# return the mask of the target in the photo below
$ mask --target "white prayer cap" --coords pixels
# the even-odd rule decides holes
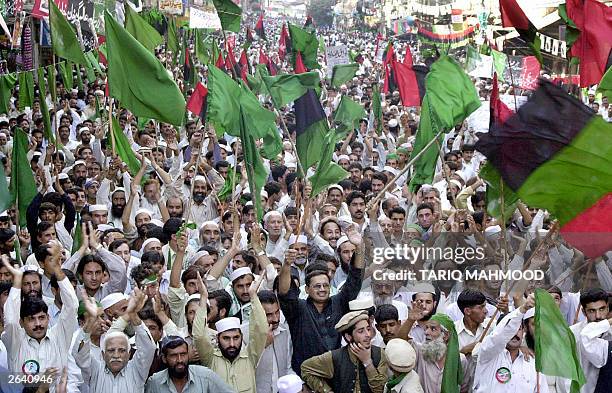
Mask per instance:
[[[141,208],[137,210],[135,215],[134,217],[138,216],[140,214],[148,214],[151,219],[153,215],[152,213],[149,209],[143,208]]]
[[[340,191],[342,193],[344,193],[344,189],[339,185],[337,184],[333,184],[328,187],[328,191],[333,190],[331,189],[336,189]]]
[[[35,272],[42,276],[43,274],[44,276],[44,271],[40,268],[34,265],[27,264],[22,266],[18,269],[23,273],[30,272]]]
[[[33,157],[37,157],[42,156],[42,153],[37,151],[33,153]]]
[[[484,233],[486,237],[493,237],[501,232],[501,227],[498,225],[494,225],[496,226],[490,226],[486,228],[485,227]]]
[[[96,211],[103,211],[108,212],[108,208],[107,205],[103,204],[95,204],[89,206],[89,211],[90,213]]]
[[[215,228],[219,229],[219,224],[213,221],[212,221],[208,220],[210,221],[206,221],[201,225],[200,229],[203,230],[204,230],[204,228],[211,225],[217,227]]]
[[[201,299],[201,295],[198,293],[197,293],[190,295],[187,299],[187,303],[188,303],[193,300],[199,300]]]
[[[145,247],[154,242],[158,242],[161,246],[161,242],[159,239],[155,238],[149,238],[145,240],[142,245],[141,250],[140,249],[141,254],[145,252],[144,251]]]
[[[383,171],[386,171],[391,173],[395,176],[397,175],[398,171],[398,170],[390,166],[384,166],[383,169]]]
[[[78,165],[86,165],[86,162],[83,160],[78,160],[74,162],[73,167],[77,166]]]
[[[103,309],[104,310],[105,310],[123,300],[128,300],[128,296],[127,296],[122,293],[115,292],[108,295],[101,300],[101,305]]]
[[[194,177],[194,182],[201,181],[205,183],[206,183],[206,179],[205,177],[201,175],[198,175]]]
[[[268,193],[264,190],[263,189],[260,193],[260,197],[264,198],[268,198]]]
[[[388,125],[390,127],[397,127],[398,123],[397,119],[393,118],[389,120]]]
[[[224,144],[219,144],[219,147],[224,150],[228,153],[233,153],[233,151],[231,147]]]
[[[69,178],[68,174],[64,173],[60,173],[58,176],[59,180],[64,180]]]
[[[304,383],[300,377],[295,374],[291,374],[280,377],[277,382],[278,393],[298,393],[302,391]]]
[[[207,251],[203,250],[204,251],[199,251],[193,255],[193,256],[190,261],[190,265],[191,265],[197,262],[201,257],[210,255]]]
[[[157,219],[152,219],[150,222],[150,223],[163,228],[164,224],[161,220]]]
[[[79,128],[79,133],[80,133],[86,130],[86,131],[90,131],[89,127],[84,126],[84,127]]]
[[[524,315],[523,318],[523,320],[526,320],[535,316],[535,307],[531,307],[533,308],[528,309]]]
[[[288,241],[289,246],[294,245],[292,244],[299,243],[308,244],[307,237],[308,236],[302,235],[297,235],[299,236],[293,235],[291,235]]]
[[[126,193],[125,188],[121,187],[116,187],[118,188],[115,188],[111,194],[111,196],[118,192],[122,192]]]
[[[336,249],[339,250],[340,246],[345,243],[348,242],[349,242],[349,240],[347,236],[343,235],[337,240],[336,245]]]
[[[296,169],[297,167],[296,162],[292,161],[289,161],[288,163],[287,161],[285,166],[289,169]]]
[[[219,334],[226,331],[236,329],[240,329],[240,321],[238,318],[234,317],[227,317],[229,318],[224,318],[215,323],[215,329],[217,332]]]
[[[9,211],[5,210],[0,213],[0,217],[8,217],[8,212]]]
[[[77,94],[78,93],[78,89],[74,88],[71,90],[72,95],[73,94]]]
[[[367,297],[369,298],[360,299],[356,299],[349,302],[349,310],[352,311],[367,310],[373,307],[374,307],[373,297]]]
[[[232,282],[237,279],[241,277],[249,274],[254,275],[249,267],[243,267],[235,270],[231,273],[230,277],[230,281]]]
[[[107,224],[99,224],[97,227],[98,230],[102,232],[112,229],[116,229],[112,226]]]
[[[337,162],[338,162],[343,159],[347,159],[345,160],[350,161],[350,157],[348,156],[349,155],[343,154],[338,157]]]
[[[104,95],[104,91],[97,89],[99,90],[97,90],[93,93],[97,96],[103,97]]]
[[[461,190],[462,189],[462,185],[458,180],[452,179],[451,178],[450,183],[456,186]]]

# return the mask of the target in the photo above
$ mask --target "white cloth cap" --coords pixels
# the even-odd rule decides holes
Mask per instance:
[[[116,228],[111,225],[107,224],[99,224],[96,229],[102,232],[112,229],[114,229]]]
[[[240,321],[238,318],[234,317],[227,317],[229,318],[224,318],[215,323],[215,330],[216,330],[218,334],[226,331],[236,329],[240,329]]]
[[[126,193],[125,188],[121,187],[116,187],[118,188],[115,188],[111,194],[112,195],[113,195],[117,192],[122,192]]]
[[[249,274],[254,275],[249,267],[243,267],[235,270],[231,273],[230,277],[230,281],[232,282],[237,279],[245,275]]]
[[[144,251],[145,247],[153,242],[157,242],[161,244],[162,244],[160,240],[156,238],[149,238],[145,240],[142,245],[141,250],[140,249],[141,255]]]
[[[289,246],[294,245],[292,244],[299,243],[308,244],[307,237],[308,236],[302,235],[297,235],[299,236],[293,235],[291,235],[288,241]]]
[[[347,159],[345,160],[350,161],[350,157],[348,156],[349,155],[343,154],[338,157],[337,162],[338,162],[343,159]]]
[[[108,209],[107,205],[101,204],[97,204],[93,205],[90,205],[89,208],[89,212],[99,211],[103,211],[108,212]]]
[[[201,181],[205,183],[207,182],[207,181],[205,177],[206,176],[198,175],[196,176],[195,177],[193,181],[195,182],[197,181]]]
[[[152,219],[150,222],[150,223],[159,227],[162,227],[163,229],[164,224],[161,220],[157,219]]]
[[[336,245],[336,249],[339,250],[340,246],[345,243],[349,241],[349,238],[347,236],[343,235],[337,240]]]
[[[153,216],[152,212],[148,209],[144,208],[141,208],[137,210],[135,215],[134,217],[138,216],[140,214],[144,214],[142,213],[148,214],[151,219]]]
[[[374,305],[373,298],[371,297],[367,297],[369,298],[357,299],[353,300],[349,302],[349,311],[354,311],[367,310],[375,306]]]
[[[535,307],[531,307],[533,308],[528,309],[526,313],[525,314],[524,313],[523,320],[526,320],[535,316]]]
[[[115,292],[108,295],[101,300],[101,305],[103,309],[104,310],[105,310],[123,300],[128,300],[128,296],[122,293]]]
[[[302,380],[298,375],[294,374],[291,374],[280,377],[277,382],[278,393],[298,393],[302,391],[303,386],[304,382]]]

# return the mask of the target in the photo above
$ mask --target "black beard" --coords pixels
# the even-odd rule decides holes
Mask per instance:
[[[183,212],[179,212],[181,213],[169,213],[169,216],[172,218],[182,218],[183,216]]]
[[[85,177],[76,177],[73,183],[74,183],[74,185],[81,187],[83,187],[84,183],[85,183],[86,179]]]
[[[202,203],[205,199],[206,197],[204,193],[194,193],[193,196],[193,201],[197,203]]]
[[[238,357],[240,353],[240,349],[236,350],[234,355],[230,354],[227,350],[227,349],[220,346],[219,347],[220,351],[221,350],[223,356],[231,362],[232,362]]]
[[[125,207],[125,205],[120,205],[120,206],[112,204],[111,207],[111,213],[113,217],[118,217],[116,218],[122,217]]]
[[[168,368],[168,373],[171,378],[181,379],[188,375],[189,368],[189,364],[187,363],[186,362],[184,372],[177,372],[175,368],[171,367]]]
[[[146,234],[145,225],[141,225],[140,227],[137,227],[137,232],[139,236],[139,237],[144,238]]]

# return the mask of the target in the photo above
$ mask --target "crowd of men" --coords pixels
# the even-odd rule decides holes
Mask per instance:
[[[31,137],[28,155],[39,191],[27,209],[27,227],[17,227],[19,212],[13,207],[0,214],[0,309],[2,324],[0,363],[3,376],[37,375],[41,383],[21,386],[4,377],[2,391],[113,392],[192,392],[288,393],[307,392],[484,393],[569,392],[570,380],[536,373],[534,358],[534,289],[543,288],[553,296],[575,336],[577,353],[587,381],[580,393],[612,392],[612,252],[591,260],[563,240],[546,212],[520,203],[507,224],[486,214],[486,184],[477,176],[485,158],[473,148],[477,137],[469,120],[446,135],[434,181],[411,194],[408,187],[411,172],[396,176],[408,164],[419,122],[419,109],[402,107],[397,90],[383,96],[382,133],[377,133],[365,117],[337,148],[333,159],[350,173],[348,178],[314,196],[308,182],[297,177],[296,153],[279,123],[285,149],[278,159],[264,162],[270,173],[261,196],[265,213],[259,221],[249,190],[240,139],[218,136],[213,127],[191,119],[181,128],[149,121],[143,128],[126,109],[118,113],[119,121],[142,165],[134,177],[119,157],[113,154],[105,120],[97,116],[96,100],[105,107],[103,79],[87,80],[84,74],[85,90],[68,90],[58,81],[59,103],[46,98],[59,139],[55,145],[44,139],[40,103],[18,112],[18,90],[11,97],[11,113],[0,114],[0,150],[6,176],[12,176],[11,149],[17,126]],[[345,43],[364,57],[356,77],[337,90],[326,84],[321,99],[329,119],[345,94],[369,110],[380,67],[375,51],[375,34],[318,30],[328,45]],[[490,273],[521,269],[527,260],[529,269],[545,271],[543,280],[531,282],[485,279],[458,281],[448,278],[408,280],[401,273],[414,271]],[[385,257],[382,263],[374,262],[375,250],[399,246],[483,250],[481,258],[422,257],[412,261]],[[277,38],[253,43],[248,55],[256,60],[260,49],[289,73],[292,67],[278,58]],[[227,178],[236,172],[243,173],[228,197],[218,198]],[[589,94],[584,100],[608,117],[608,101]],[[485,106],[491,89],[490,79],[475,83]],[[291,106],[282,112],[290,132],[296,128]],[[266,19],[269,37],[278,37],[280,25]],[[197,64],[200,80],[206,81],[206,67]],[[521,92],[504,85],[501,94]],[[396,43],[396,53],[404,53],[405,43]],[[180,86],[181,70],[172,69]],[[414,46],[416,64],[423,60]],[[156,52],[163,63],[168,52]],[[382,199],[372,202],[386,186]]]

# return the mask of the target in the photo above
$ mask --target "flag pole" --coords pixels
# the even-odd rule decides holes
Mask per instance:
[[[108,129],[111,136],[112,150],[114,156],[118,155],[117,154],[116,145],[116,141],[114,133],[112,129],[113,124],[112,119],[113,101],[114,101],[112,97],[109,97],[109,101],[108,120]]]
[[[525,272],[529,267],[531,263],[532,258],[537,254],[544,245],[552,236],[558,229],[558,222],[555,222],[546,235],[543,241],[538,244],[536,248],[529,257],[524,263],[522,267],[521,272]],[[496,308],[495,312],[491,317],[487,325],[479,338],[478,343],[481,343],[487,334],[493,322],[496,318],[499,313],[499,308]],[[508,295],[512,290],[517,281],[515,279],[508,290]],[[507,277],[501,285],[507,285]]]
[[[292,149],[295,154],[296,161],[298,169],[298,172],[302,174],[305,178],[306,172],[303,167],[300,160],[299,155],[298,155],[296,146],[289,132],[285,122],[284,118],[276,108],[274,108],[274,112],[281,122],[281,126],[283,130],[288,136],[289,141],[292,147]]]
[[[377,194],[375,198],[370,201],[365,209],[367,210],[377,203],[391,186],[397,180],[408,171],[415,162],[436,142],[438,137],[443,133],[443,129],[437,133],[437,135],[428,142],[426,146],[412,158],[406,165],[392,180],[388,182],[382,190]]]
[[[191,215],[193,200],[193,194],[195,183],[195,178],[198,174],[200,160],[202,155],[201,152],[202,147],[203,146],[199,145],[198,146],[199,153],[195,163],[195,167],[193,179],[191,180],[190,195],[187,214],[185,221],[186,222],[188,223]],[[193,154],[193,150],[192,148],[192,153],[190,154]],[[204,176],[206,179],[206,174]]]

